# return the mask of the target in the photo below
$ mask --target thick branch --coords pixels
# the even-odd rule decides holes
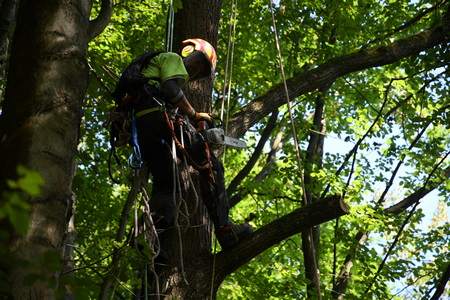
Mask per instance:
[[[441,277],[437,283],[436,288],[434,295],[429,299],[433,300],[437,300],[441,297],[445,290],[446,285],[450,278],[450,264],[447,264],[447,266]]]
[[[259,158],[262,152],[265,145],[277,123],[278,111],[274,111],[271,115],[269,120],[261,135],[260,139],[252,155],[249,160],[246,164],[234,178],[229,185],[227,189],[228,195],[231,195],[246,176],[249,174]]]
[[[344,299],[343,295],[347,287],[351,274],[351,269],[353,265],[353,258],[355,257],[356,253],[360,248],[366,241],[368,237],[367,233],[363,232],[358,232],[355,238],[355,242],[352,246],[343,263],[338,276],[336,280],[333,285],[332,295],[332,299],[340,299],[338,300]]]
[[[313,69],[297,75],[287,80],[289,95],[294,98],[309,92],[329,86],[338,78],[350,73],[393,63],[410,56],[415,55],[421,52],[437,45],[447,43],[450,38],[448,24],[446,21],[444,25],[440,25],[392,43],[386,46],[380,46],[371,48],[333,59]],[[240,136],[249,128],[276,108],[285,104],[283,93],[284,89],[281,83],[274,87],[265,94],[256,98],[234,115],[230,122],[230,134],[236,136]]]
[[[102,32],[108,24],[110,20],[112,13],[112,1],[110,0],[102,0],[101,3],[101,9],[96,19],[90,21],[90,22],[88,30],[88,34],[89,40],[92,40]]]
[[[330,197],[313,203],[302,208],[297,209],[291,213],[282,217],[263,227],[255,232],[248,238],[241,242],[229,251],[223,251],[217,254],[216,263],[217,272],[216,283],[220,283],[226,276],[258,255],[270,247],[295,234],[307,229],[343,215],[347,214],[349,210],[347,205],[338,197]]]
[[[323,95],[322,93],[317,96],[315,103],[315,111],[313,121],[312,129],[310,133],[309,143],[307,149],[305,165],[304,181],[305,187],[305,192],[307,203],[311,203],[318,198],[313,194],[314,186],[311,174],[313,170],[314,165],[322,166],[323,142],[323,135],[320,134],[323,128],[322,124],[324,105]],[[308,297],[320,299],[320,276],[318,262],[318,250],[320,235],[320,229],[318,225],[317,227],[311,228],[302,232],[301,236],[302,242],[302,249],[304,261],[305,276],[308,282],[307,289]]]

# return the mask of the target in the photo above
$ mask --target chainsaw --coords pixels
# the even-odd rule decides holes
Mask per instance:
[[[215,145],[221,145],[228,146],[236,148],[246,148],[247,146],[245,141],[232,137],[225,135],[224,129],[220,127],[216,127],[215,122],[212,122],[212,124],[208,124],[204,121],[199,123],[199,128],[202,135],[208,143]]]
[[[211,128],[206,130],[203,134],[205,138],[209,143],[219,145],[223,145],[238,148],[244,148],[247,146],[245,141],[225,135],[224,130],[221,128]]]

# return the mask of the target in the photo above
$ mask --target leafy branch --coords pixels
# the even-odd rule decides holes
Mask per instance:
[[[329,86],[339,78],[351,73],[371,68],[390,64],[438,45],[448,43],[450,36],[450,26],[443,16],[441,24],[429,29],[391,43],[385,46],[379,46],[370,48],[332,59],[310,70],[305,71],[287,80],[288,91],[293,99],[299,96],[318,89],[322,89]],[[278,84],[273,87],[266,93],[254,99],[231,118],[230,123],[230,134],[234,136],[240,136],[261,119],[275,109],[285,103],[283,96],[284,90],[283,84]]]

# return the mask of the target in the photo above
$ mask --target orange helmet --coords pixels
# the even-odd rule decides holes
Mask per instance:
[[[194,51],[198,51],[202,52],[205,56],[210,65],[211,69],[211,74],[214,74],[215,69],[217,61],[217,57],[216,52],[213,46],[208,42],[202,39],[198,38],[191,39],[187,39],[182,42],[182,52],[181,50],[182,57],[186,57],[193,53]]]

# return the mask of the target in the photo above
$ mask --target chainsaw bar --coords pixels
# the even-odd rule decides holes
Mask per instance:
[[[221,128],[213,128],[206,130],[204,134],[207,141],[211,143],[216,144],[224,145],[237,148],[243,148],[247,147],[246,142],[232,137],[227,136],[224,134],[224,130]]]

